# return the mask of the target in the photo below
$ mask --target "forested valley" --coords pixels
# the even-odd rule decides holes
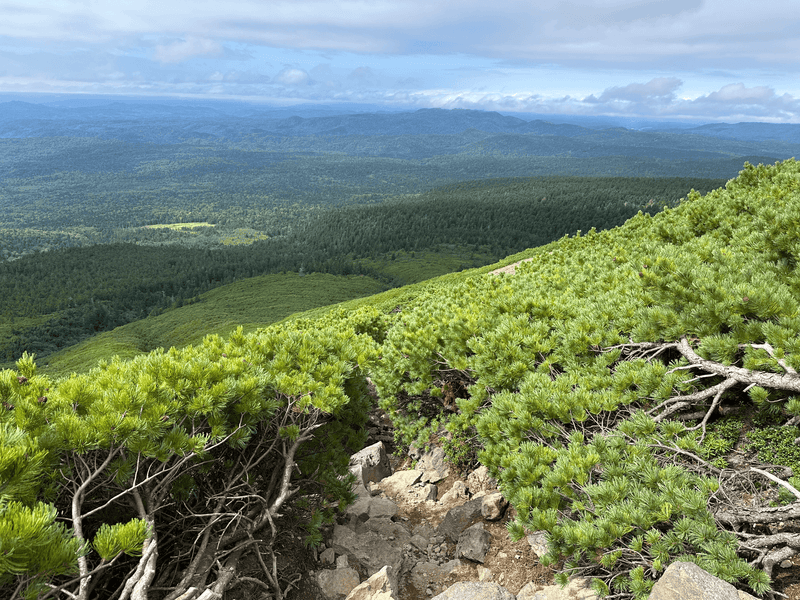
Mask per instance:
[[[358,274],[373,277],[389,288],[414,282],[375,266],[373,259],[430,251],[457,257],[460,268],[479,267],[526,248],[539,246],[579,230],[603,229],[619,225],[641,210],[652,213],[675,203],[694,189],[705,193],[724,184],[724,180],[669,178],[626,178],[549,177],[475,181],[439,187],[417,196],[367,205],[343,205],[297,219],[290,231],[278,236],[236,244],[184,245],[167,236],[162,244],[111,243],[39,252],[0,264],[0,286],[5,291],[1,314],[7,332],[0,340],[0,360],[10,364],[26,351],[42,358],[97,333],[198,300],[200,294],[218,286],[262,274],[288,272],[307,273]],[[205,239],[207,226],[184,229],[184,236]],[[164,229],[149,230],[150,242]]]

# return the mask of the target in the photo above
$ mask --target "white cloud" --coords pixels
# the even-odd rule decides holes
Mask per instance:
[[[218,42],[208,39],[188,36],[185,40],[177,41],[167,45],[157,45],[154,54],[154,58],[161,63],[180,63],[196,56],[209,55],[219,55],[222,51],[222,47]]]
[[[301,69],[290,67],[285,67],[275,76],[275,81],[279,83],[291,86],[296,86],[308,84],[310,80],[309,74],[305,71]]]

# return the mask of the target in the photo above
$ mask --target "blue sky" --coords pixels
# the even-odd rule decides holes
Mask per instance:
[[[406,107],[472,108],[552,114],[617,115],[712,121],[763,121],[800,123],[800,9],[799,0],[768,0],[762,3],[740,0],[495,0],[315,0],[0,0],[0,92],[109,94],[237,99],[275,104],[356,102]]]

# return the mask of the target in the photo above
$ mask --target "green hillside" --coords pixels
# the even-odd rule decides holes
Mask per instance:
[[[225,339],[215,334],[182,349],[156,350],[128,361],[108,358],[86,373],[58,379],[41,374],[28,356],[0,374],[0,500],[0,591],[35,596],[58,584],[79,598],[89,597],[83,582],[92,574],[93,595],[108,596],[124,584],[180,594],[191,586],[231,585],[224,575],[252,550],[270,558],[278,532],[301,523],[310,544],[320,543],[320,530],[351,497],[345,477],[349,452],[359,447],[368,408],[367,376],[376,384],[379,404],[392,415],[401,445],[438,438],[457,465],[486,464],[519,515],[509,529],[514,538],[544,528],[550,549],[543,562],[559,567],[561,581],[574,574],[590,577],[598,594],[643,599],[671,561],[687,560],[761,598],[770,592],[774,556],[792,556],[800,533],[793,518],[799,499],[800,377],[800,163],[791,160],[772,166],[746,166],[737,179],[704,196],[693,192],[679,205],[652,216],[641,213],[614,229],[568,237],[505,259],[501,265],[528,258],[513,274],[490,274],[491,267],[462,272],[308,313],[249,333],[240,328]],[[782,536],[770,535],[772,525],[781,522]],[[194,342],[193,333],[168,333]]]
[[[296,273],[281,275],[265,275],[226,285],[201,295],[197,302],[128,324],[97,336],[48,357],[44,371],[51,376],[67,375],[74,371],[81,372],[91,369],[99,360],[117,356],[128,358],[158,348],[180,347],[201,342],[206,335],[217,334],[225,336],[240,326],[248,332],[282,320],[293,314],[380,292],[385,287],[373,279],[363,276],[339,276],[315,273],[301,277]]]

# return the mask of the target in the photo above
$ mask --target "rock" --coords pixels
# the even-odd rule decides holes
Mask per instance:
[[[490,581],[492,577],[492,573],[491,570],[482,566],[477,566],[479,581],[483,582],[486,581]]]
[[[459,537],[455,555],[456,558],[465,558],[479,563],[483,563],[490,547],[492,538],[491,534],[485,530],[482,523],[477,523],[463,531]]]
[[[447,492],[439,499],[439,503],[446,508],[451,508],[462,504],[470,499],[467,486],[463,481],[455,481],[451,489]]]
[[[455,584],[442,593],[434,597],[433,600],[515,600],[515,596],[506,589],[496,583],[486,582],[460,582]]]
[[[452,542],[457,542],[461,533],[469,526],[477,520],[481,518],[481,513],[482,499],[478,498],[467,502],[449,510],[437,529],[437,533],[441,534]]]
[[[443,582],[448,576],[461,566],[461,561],[456,560],[452,560],[443,564],[439,564],[435,562],[420,562],[414,565],[410,571],[408,577],[408,585],[412,586],[418,593],[423,591],[431,585]]]
[[[398,600],[398,587],[396,578],[390,566],[384,566],[381,570],[353,589],[345,600]]]
[[[491,521],[499,520],[503,515],[508,504],[500,492],[495,492],[482,497],[482,503],[481,512],[484,519]]]
[[[386,565],[391,566],[394,573],[400,573],[403,557],[402,546],[410,541],[410,534],[401,526],[386,519],[368,521],[362,525],[358,533],[345,526],[339,525],[334,526],[331,545],[338,554],[346,554],[363,568],[368,576],[375,574]],[[395,538],[390,541],[390,536]]]
[[[488,468],[483,465],[468,475],[466,482],[469,489],[473,494],[475,494],[481,491],[488,491],[496,489],[497,485],[496,480],[490,477]]]
[[[329,565],[334,564],[335,560],[335,552],[332,548],[328,548],[322,552],[321,552],[320,556],[320,560],[323,565]]]
[[[361,482],[365,487],[371,482],[378,482],[392,474],[391,466],[383,442],[377,442],[352,455],[350,459],[351,466],[361,465]]]
[[[398,472],[380,481],[379,486],[381,490],[391,497],[395,497],[402,493],[405,489],[410,487],[419,481],[423,474],[423,471],[417,470],[399,471]]]
[[[429,483],[421,485],[419,483],[407,488],[394,496],[395,500],[404,504],[411,505],[416,505],[428,501],[435,501],[438,491],[436,485]]]
[[[733,585],[713,576],[692,562],[674,562],[668,566],[661,578],[655,583],[649,596],[649,600],[745,600],[754,599],[754,597],[738,590]]]
[[[397,513],[398,507],[394,502],[386,498],[370,497],[360,497],[351,505],[346,509],[345,516],[352,523],[365,521],[372,518],[389,518],[394,517]]]
[[[412,536],[410,541],[411,545],[421,551],[426,551],[429,541],[429,539],[417,534]]]
[[[343,600],[360,582],[358,572],[351,568],[343,568],[345,569],[325,570],[319,572],[316,577],[318,586],[326,599],[331,600]]]
[[[340,555],[336,560],[336,568],[339,569],[344,569],[349,568],[349,563],[347,555]]]
[[[581,577],[576,577],[570,581],[566,587],[562,589],[559,585],[545,586],[538,586],[532,582],[525,585],[517,594],[516,600],[598,600],[596,593],[589,587],[590,583],[589,579]]]
[[[446,462],[446,458],[444,450],[440,447],[434,447],[431,451],[423,454],[416,464],[416,469],[424,472],[423,482],[435,482],[444,479],[448,476],[450,471],[449,466]]]
[[[546,554],[548,550],[546,536],[546,532],[542,531],[537,531],[527,536],[527,540],[534,554],[539,558],[540,558]]]

